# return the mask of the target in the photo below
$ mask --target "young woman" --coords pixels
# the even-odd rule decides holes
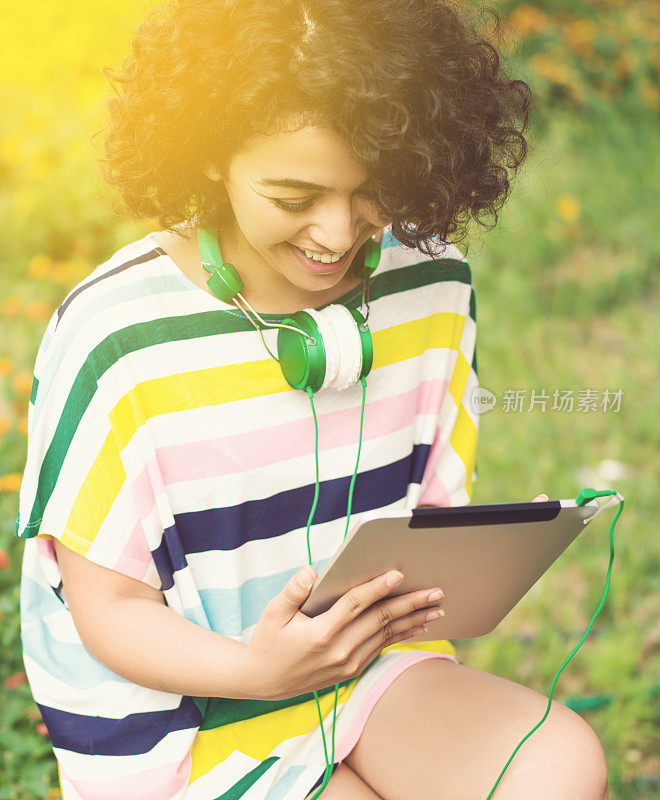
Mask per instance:
[[[37,355],[29,418],[29,444],[16,533],[26,538],[21,594],[22,632],[27,675],[53,742],[64,800],[208,800],[230,798],[302,800],[322,792],[326,800],[484,799],[516,745],[545,712],[547,697],[462,663],[450,641],[408,641],[442,605],[442,586],[394,595],[389,572],[351,590],[325,613],[311,619],[300,611],[315,578],[364,511],[469,503],[474,475],[477,420],[468,400],[476,385],[474,299],[468,262],[448,237],[471,217],[497,210],[509,191],[509,176],[524,160],[529,87],[502,74],[496,49],[476,33],[466,14],[443,0],[182,0],[160,8],[138,28],[123,68],[110,76],[119,84],[105,138],[105,174],[135,218],[157,218],[162,229],[122,248],[70,292],[50,321]],[[517,754],[497,788],[497,797],[598,800],[607,796],[607,770],[598,737],[580,717],[554,701],[546,721]],[[294,388],[277,359],[279,324],[306,309],[329,347],[318,385],[306,392]],[[243,283],[226,296],[213,290],[204,242],[212,242]],[[374,363],[349,363],[357,329],[341,327],[358,308],[370,331]]]

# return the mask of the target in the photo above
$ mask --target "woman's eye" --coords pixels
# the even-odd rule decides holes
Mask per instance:
[[[273,202],[279,207],[285,210],[292,211],[302,211],[308,209],[312,205],[312,201],[307,201],[303,203],[292,203],[280,200],[275,200],[274,198]]]

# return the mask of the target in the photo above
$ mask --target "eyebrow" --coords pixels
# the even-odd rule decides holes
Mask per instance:
[[[276,186],[295,189],[307,189],[317,191],[328,192],[332,191],[332,188],[319,184],[291,178],[266,178],[256,181],[264,186]],[[365,180],[357,189],[361,189],[365,187],[369,181]]]

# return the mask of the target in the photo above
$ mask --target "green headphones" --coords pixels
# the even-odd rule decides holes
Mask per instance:
[[[315,392],[324,388],[344,389],[354,385],[370,372],[373,361],[373,347],[371,335],[365,319],[359,311],[339,304],[332,304],[320,310],[309,308],[295,313],[276,325],[264,322],[240,293],[244,285],[236,269],[232,264],[224,262],[217,235],[210,230],[199,228],[198,241],[203,267],[211,276],[206,280],[210,290],[219,300],[236,305],[245,313],[245,309],[237,304],[234,298],[239,297],[267,327],[278,327],[278,360],[285,378],[292,388]],[[380,262],[381,246],[371,237],[364,245],[364,262],[362,275],[366,283]]]

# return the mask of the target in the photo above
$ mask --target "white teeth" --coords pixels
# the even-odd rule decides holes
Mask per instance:
[[[334,263],[341,259],[347,251],[343,251],[338,253],[326,254],[319,254],[312,251],[306,250],[301,251],[311,260],[323,263]]]

